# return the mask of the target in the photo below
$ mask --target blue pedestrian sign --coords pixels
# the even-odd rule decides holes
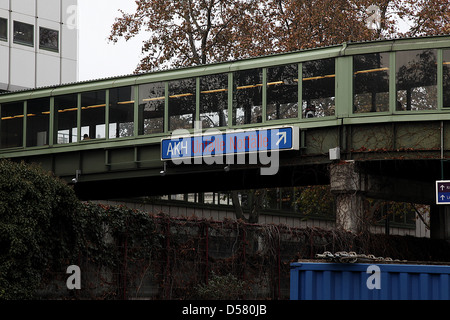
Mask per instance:
[[[450,204],[450,180],[443,180],[441,181],[436,181],[436,204]]]

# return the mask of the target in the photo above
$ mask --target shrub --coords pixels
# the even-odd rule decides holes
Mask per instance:
[[[76,251],[77,234],[76,229],[77,222],[76,215],[79,208],[79,201],[71,188],[62,181],[49,174],[36,165],[28,165],[24,163],[17,163],[7,160],[0,160],[0,299],[33,299],[46,271],[59,268],[63,262],[66,267],[68,262]]]
[[[199,299],[210,300],[236,300],[241,298],[246,292],[245,286],[245,282],[238,279],[232,274],[228,274],[224,276],[217,275],[213,272],[207,285],[203,284],[198,285],[196,289],[197,293]]]

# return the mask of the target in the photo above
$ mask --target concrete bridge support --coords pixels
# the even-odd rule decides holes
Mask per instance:
[[[384,175],[381,173],[367,172],[361,162],[354,161],[342,161],[331,164],[330,169],[330,180],[331,190],[336,199],[336,227],[356,233],[368,226],[365,222],[369,218],[365,212],[364,203],[365,197],[376,199],[396,201],[409,202],[416,204],[430,204],[434,203],[435,187],[432,182],[425,182]],[[448,237],[450,240],[450,209],[437,208],[433,210],[440,212],[439,217],[434,226],[436,232],[436,237],[443,238]]]
[[[431,238],[438,239],[442,239],[450,241],[450,206],[446,205],[432,205],[430,214],[431,218],[430,220],[431,230]]]
[[[357,233],[360,230],[363,224],[364,215],[363,217],[364,210],[363,207],[363,198],[360,193],[345,192],[341,192],[336,195],[336,224],[337,228]]]
[[[364,211],[363,204],[364,200],[361,185],[361,174],[358,172],[356,163],[352,161],[346,161],[331,165],[330,170],[330,182],[332,194],[335,194],[336,208],[336,224],[337,228],[347,230],[353,232],[357,232],[361,229]]]

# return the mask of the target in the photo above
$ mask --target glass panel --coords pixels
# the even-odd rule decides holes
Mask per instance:
[[[145,135],[155,133],[162,133],[164,130],[164,120],[165,98],[165,87],[164,83],[160,82],[158,83],[153,83],[141,85],[139,87],[139,135]]]
[[[110,89],[110,96],[109,121],[109,138],[129,137],[134,135],[134,87],[130,86],[118,88]]]
[[[49,141],[49,131],[50,109],[50,98],[43,98],[41,99],[29,100],[27,106],[27,129],[26,127],[27,136],[26,145],[27,147],[48,145]]]
[[[303,65],[303,101],[302,106],[303,118],[308,118],[330,116],[335,115],[335,62],[334,58],[329,58],[331,59],[318,60],[306,62]]]
[[[298,118],[298,65],[296,64],[277,67],[268,68],[267,73],[267,120],[294,118]]]
[[[185,79],[169,82],[169,130],[172,131],[178,129],[188,129],[193,128],[195,119],[196,105],[196,82],[195,78],[188,78],[190,79]]]
[[[14,32],[13,39],[14,43],[25,44],[25,45],[34,46],[34,26],[30,24],[22,23],[23,22],[14,21]]]
[[[188,194],[187,195],[187,201],[191,203],[195,203],[197,198],[196,196],[198,195],[195,193],[190,193]]]
[[[58,52],[59,50],[59,31],[41,27],[40,26],[39,45],[40,49],[44,49]]]
[[[98,91],[88,92],[81,94],[81,136],[82,140],[105,138],[105,112],[106,100],[105,102],[106,93],[103,89]]]
[[[63,144],[77,142],[77,94],[69,94],[71,95],[55,96],[55,126],[57,133],[56,144]]]
[[[450,50],[444,50],[443,53],[443,106],[449,108],[450,106]]]
[[[214,204],[214,193],[210,192],[206,192],[205,194],[204,192],[204,203],[207,204]]]
[[[200,79],[200,119],[203,128],[219,127],[227,125],[228,121],[228,74],[218,74],[216,75],[205,76]]]
[[[170,200],[184,201],[184,194],[172,194],[174,195],[170,195]]]
[[[219,200],[219,204],[224,205],[229,205],[230,203],[230,197],[228,193],[220,193],[219,195],[218,193]]]
[[[7,23],[8,25],[8,20],[3,18],[0,18],[0,40],[2,40],[7,41],[8,37],[8,30]]]
[[[397,105],[396,110],[400,111],[407,110],[432,110],[437,109],[437,50],[414,50],[412,51],[404,51],[396,53],[396,77]]]
[[[353,94],[354,112],[356,113],[389,111],[389,53],[373,53],[375,54],[357,55],[353,56],[353,70],[354,74],[353,79]]]
[[[294,189],[292,188],[281,188],[280,191],[281,210],[286,211],[294,211]]]
[[[239,125],[255,123],[262,123],[262,69],[251,69],[237,72],[234,73],[233,82],[233,92],[234,96],[233,105],[233,125]]]
[[[1,107],[1,148],[23,147],[23,129],[24,111],[23,102],[16,102],[18,103],[2,104]]]
[[[268,189],[266,190],[264,206],[266,209],[270,209],[277,210],[280,208],[280,189],[278,188],[274,188],[272,189]]]

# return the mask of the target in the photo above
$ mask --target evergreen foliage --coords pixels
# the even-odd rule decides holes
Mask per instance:
[[[23,163],[17,163],[7,160],[0,160],[0,299],[32,299],[42,280],[45,270],[57,268],[61,262],[71,259],[76,247],[76,226],[78,222],[76,217],[79,207],[79,203],[72,189],[63,182],[43,171],[40,167]]]

